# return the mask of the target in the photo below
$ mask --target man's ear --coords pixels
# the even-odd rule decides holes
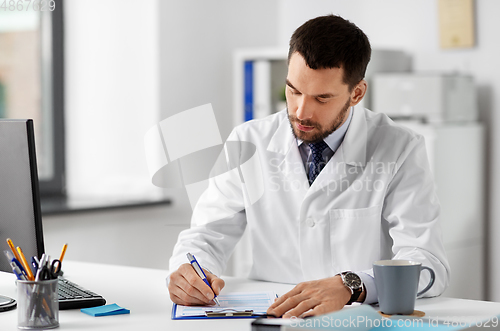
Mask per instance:
[[[367,82],[363,79],[354,87],[351,93],[351,101],[350,106],[354,106],[356,105],[362,100],[366,93],[367,89]]]

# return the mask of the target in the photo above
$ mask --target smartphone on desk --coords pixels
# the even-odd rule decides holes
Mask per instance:
[[[259,318],[255,320],[251,323],[251,330],[254,331],[273,331],[280,330],[281,326],[283,326],[292,325],[297,323],[298,319],[288,319],[269,317],[265,317],[267,318]]]

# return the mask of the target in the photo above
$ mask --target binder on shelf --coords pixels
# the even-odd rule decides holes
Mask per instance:
[[[254,97],[253,96],[254,80],[253,73],[254,75],[253,61],[245,61],[244,66],[244,121],[248,121],[253,119],[253,101]]]
[[[254,119],[263,118],[269,115],[273,112],[272,109],[271,94],[272,90],[271,85],[271,62],[267,60],[259,60],[251,61],[249,60],[244,62],[244,120],[247,121]]]

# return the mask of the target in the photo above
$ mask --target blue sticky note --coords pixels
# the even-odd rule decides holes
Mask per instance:
[[[97,317],[104,316],[116,315],[125,314],[129,314],[130,310],[121,307],[114,303],[115,304],[111,304],[102,306],[81,309],[81,313],[82,312],[91,316]]]

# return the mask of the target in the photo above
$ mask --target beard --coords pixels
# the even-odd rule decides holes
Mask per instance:
[[[341,126],[343,123],[348,110],[350,107],[351,99],[350,97],[343,107],[338,115],[332,122],[326,125],[322,125],[319,123],[308,120],[302,121],[295,116],[288,114],[288,106],[287,108],[287,112],[290,125],[293,133],[295,137],[301,140],[306,143],[315,143],[320,141],[327,137]],[[315,127],[316,133],[311,134],[311,136],[309,132],[304,132],[297,129],[294,125],[295,122],[303,126]]]

